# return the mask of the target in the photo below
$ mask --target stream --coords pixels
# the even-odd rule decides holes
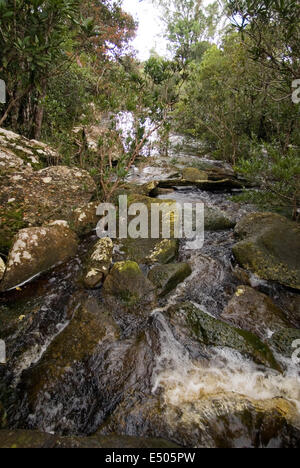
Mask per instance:
[[[0,320],[8,313],[10,319],[5,332],[8,365],[0,368],[1,386],[5,388],[8,412],[7,419],[10,428],[35,429],[54,434],[88,436],[97,433],[104,435],[114,434],[143,437],[159,437],[185,447],[274,447],[299,445],[300,423],[300,386],[299,367],[286,357],[276,354],[276,359],[282,367],[282,372],[266,367],[230,347],[199,343],[185,326],[181,305],[189,303],[209,317],[218,319],[241,283],[236,273],[232,250],[235,241],[233,229],[206,232],[202,250],[189,250],[186,240],[180,242],[177,262],[189,262],[193,273],[165,297],[160,298],[156,307],[143,310],[140,314],[123,313],[112,306],[113,323],[102,310],[103,299],[101,288],[93,291],[84,289],[80,280],[86,255],[97,239],[94,233],[83,239],[77,256],[66,264],[58,267],[21,288],[1,295],[0,300]],[[54,350],[52,344],[69,329],[75,313],[81,307],[85,307],[89,314],[99,318],[106,335],[96,348],[79,359],[71,357],[61,376],[54,372],[56,360],[61,359],[61,346]],[[160,194],[158,198],[175,200],[180,203],[191,202],[203,202],[206,207],[219,209],[235,222],[256,209],[252,205],[241,206],[229,199],[233,192],[208,192],[192,187],[176,187],[172,193]],[[292,324],[299,327],[288,305],[297,297],[296,292],[270,282],[260,280],[252,274],[248,274],[250,285],[268,296],[280,307],[286,309]],[[162,158],[160,164],[132,168],[127,181],[138,184],[169,178],[173,171],[162,167],[167,158]],[[182,147],[182,137],[172,136],[169,160],[176,156],[176,167],[180,168],[197,159],[197,146],[191,142]],[[65,334],[66,343],[73,339],[76,347],[93,321],[88,317],[78,335]],[[115,246],[114,261],[126,258],[121,246]],[[205,164],[217,165],[215,161],[203,160]],[[150,268],[143,265],[145,273]],[[48,374],[48,380],[40,377]]]

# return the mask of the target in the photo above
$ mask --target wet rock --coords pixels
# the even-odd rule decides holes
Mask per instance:
[[[183,258],[192,266],[193,273],[186,281],[184,287],[178,293],[177,302],[194,302],[201,305],[202,309],[214,315],[222,312],[225,306],[231,298],[234,293],[236,287],[234,279],[228,270],[224,266],[223,262],[216,259],[200,253],[200,251],[193,251]]]
[[[62,222],[57,222],[50,226],[22,229],[15,237],[13,245],[8,257],[7,266],[4,277],[1,283],[1,291],[11,289],[31,279],[37,275],[48,270],[56,265],[65,261],[76,254],[78,243],[76,235]]]
[[[99,357],[99,365],[103,360],[103,356],[110,346],[119,339],[119,328],[107,312],[94,298],[80,297],[73,297],[70,305],[69,314],[70,321],[52,342],[38,363],[23,373],[20,393],[24,399],[23,404],[26,409],[22,416],[23,424],[26,420],[27,427],[45,430],[50,427],[63,429],[79,433],[89,424],[96,400],[98,384],[98,377],[94,360]]]
[[[239,286],[235,294],[223,312],[221,318],[234,326],[251,332],[263,339],[268,338],[273,332],[288,328],[290,325],[281,309],[278,308],[269,297],[247,286]]]
[[[165,440],[152,438],[152,439],[123,436],[119,436],[116,434],[109,436],[105,436],[97,435],[89,437],[63,437],[35,431],[16,430],[12,431],[7,430],[5,431],[0,431],[0,448],[112,448],[116,449],[137,448],[178,448],[177,445]]]
[[[5,272],[6,266],[4,262],[0,256],[0,281],[1,281],[3,277]]]
[[[114,257],[117,261],[124,260],[131,260],[141,265],[143,264],[152,265],[157,263],[164,264],[171,262],[177,257],[179,244],[178,240],[172,239],[166,239],[162,240],[154,239],[132,239],[128,239],[122,240],[117,244]]]
[[[105,281],[103,288],[103,292],[104,296],[110,296],[114,297],[127,306],[133,306],[141,303],[150,304],[154,302],[155,298],[154,292],[155,288],[153,284],[146,278],[140,269],[138,264],[132,261],[117,262],[113,267]]]
[[[207,207],[205,207],[204,216],[205,214],[205,229],[209,231],[218,231],[232,229],[235,225],[236,223],[225,214],[225,213],[218,209]]]
[[[269,341],[270,346],[277,352],[287,358],[291,359],[294,353],[296,353],[296,358],[299,359],[300,353],[299,354],[300,342],[300,330],[298,329],[291,328],[276,332]]]
[[[107,276],[112,262],[113,244],[112,240],[108,238],[99,239],[93,248],[88,260],[86,268],[86,273],[84,279],[84,283],[86,287],[91,289],[95,288],[101,284]]]
[[[175,306],[170,309],[170,314],[182,318],[186,323],[193,335],[199,342],[209,346],[219,346],[231,348],[243,354],[251,357],[255,362],[277,370],[281,370],[272,353],[268,346],[263,343],[257,336],[247,331],[235,328],[203,312],[190,303],[186,303]]]
[[[149,272],[148,277],[151,282],[157,287],[159,296],[163,296],[175,289],[177,285],[185,280],[192,272],[190,265],[186,263],[175,263],[177,264],[160,265],[156,266]]]
[[[171,440],[175,443],[186,448],[296,448],[300,446],[299,441],[300,432],[299,419],[295,405],[284,399],[278,398],[262,400],[256,400],[236,394],[224,393],[219,393],[195,398],[191,400],[183,394],[180,403],[175,404],[166,399],[161,402],[153,397],[147,398],[143,395],[126,400],[109,420],[102,433],[107,434],[116,432],[141,437],[153,437],[153,435]]]
[[[289,221],[285,218],[273,213],[252,213],[241,220],[237,225],[235,229],[236,235],[242,240],[233,247],[233,252],[240,265],[252,271],[261,278],[267,280],[275,281],[286,286],[296,289],[300,289],[300,226],[293,222]]]
[[[188,182],[208,181],[208,175],[207,173],[196,168],[190,167],[191,168],[187,168],[182,171],[182,178]]]

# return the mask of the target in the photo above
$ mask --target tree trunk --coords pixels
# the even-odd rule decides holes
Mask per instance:
[[[43,122],[44,112],[44,106],[43,102],[46,96],[46,80],[43,80],[42,85],[42,89],[36,109],[35,115],[34,128],[33,135],[34,139],[39,140],[41,137],[42,126]]]

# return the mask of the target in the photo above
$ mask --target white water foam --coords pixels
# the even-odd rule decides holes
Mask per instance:
[[[153,376],[153,392],[160,388],[164,389],[164,396],[167,403],[179,407],[183,404],[193,402],[210,395],[229,393],[235,393],[256,400],[269,400],[275,398],[283,398],[295,404],[300,415],[300,388],[299,367],[294,365],[291,361],[278,356],[275,357],[287,368],[283,374],[257,365],[237,352],[227,348],[211,347],[209,359],[198,362],[192,361],[187,350],[176,340],[161,310],[156,310],[154,315],[159,325],[161,352],[157,358]]]

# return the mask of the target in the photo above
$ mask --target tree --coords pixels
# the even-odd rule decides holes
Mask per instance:
[[[8,97],[7,105],[3,107],[3,114],[0,118],[0,125],[8,125],[13,129],[32,137],[39,138],[41,134],[44,111],[44,101],[49,90],[49,85],[54,83],[55,77],[60,77],[65,73],[76,63],[80,67],[84,67],[82,62],[86,62],[89,69],[93,68],[95,74],[99,74],[105,68],[107,63],[116,59],[127,46],[135,30],[135,24],[132,18],[121,10],[120,2],[113,2],[106,0],[45,0],[0,0],[0,72],[7,85]]]
[[[188,63],[199,55],[199,44],[214,36],[219,19],[219,10],[217,2],[205,8],[202,0],[164,0],[158,3],[163,12],[162,18],[166,27],[166,37],[169,42],[169,47],[173,56],[179,63],[182,69],[186,67]]]
[[[55,75],[64,65],[66,55],[69,49],[69,42],[76,20],[78,4],[78,0],[2,0],[0,6],[0,47],[1,51],[0,64],[0,72],[7,84],[8,102],[3,115],[0,119],[0,126],[9,118],[12,127],[18,129],[18,120],[25,124],[32,135],[38,137],[41,129],[42,113],[40,102],[45,96],[47,81],[51,75]]]
[[[252,46],[247,49],[254,60],[259,62],[265,67],[273,70],[279,75],[277,80],[272,86],[279,94],[276,99],[290,99],[291,93],[286,94],[286,84],[291,89],[291,84],[293,80],[300,77],[300,26],[299,22],[300,12],[300,3],[296,0],[227,0],[227,10],[233,24],[241,34],[243,38],[248,37],[252,40],[247,42]]]

